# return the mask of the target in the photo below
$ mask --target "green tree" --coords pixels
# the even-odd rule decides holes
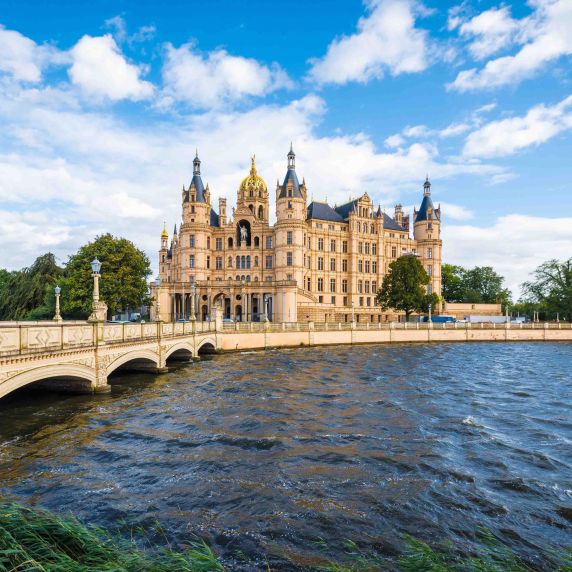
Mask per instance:
[[[463,273],[463,291],[464,302],[473,303],[500,303],[504,306],[510,302],[511,295],[509,290],[503,287],[504,278],[495,271],[492,267],[485,266],[483,267],[477,267],[467,270]]]
[[[36,259],[32,265],[19,271],[8,272],[4,270],[0,274],[0,320],[14,320],[29,319],[29,313],[43,304],[47,294],[47,290],[54,287],[63,275],[63,269],[58,266],[53,253],[46,253]],[[37,316],[31,319],[40,319]]]
[[[548,319],[554,319],[558,313],[561,319],[572,320],[572,257],[563,262],[554,259],[544,262],[533,273],[533,279],[522,284],[523,301],[537,305],[544,310]]]
[[[383,279],[382,285],[377,295],[377,300],[384,310],[389,308],[405,312],[407,321],[413,311],[422,311],[429,302],[425,286],[430,283],[430,278],[417,257],[411,256],[402,256],[390,264],[387,275]]]
[[[71,256],[66,266],[66,277],[62,284],[62,313],[67,317],[87,318],[91,311],[93,288],[91,261],[97,257],[102,264],[100,286],[100,297],[108,306],[108,316],[129,308],[136,308],[151,302],[146,278],[151,274],[149,258],[129,240],[115,237],[110,234],[104,234],[79,249],[77,253]]]
[[[463,302],[464,290],[463,279],[466,269],[461,266],[443,263],[441,268],[442,282],[442,294],[444,299],[448,302]]]

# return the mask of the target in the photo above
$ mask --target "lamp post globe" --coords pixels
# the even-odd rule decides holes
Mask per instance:
[[[53,320],[57,322],[61,322],[62,318],[60,312],[60,299],[61,289],[57,284],[54,288],[55,298],[55,314]]]
[[[99,274],[101,269],[101,263],[96,257],[91,263],[91,267],[94,274]]]
[[[161,280],[159,275],[155,279],[156,289],[155,287],[156,293],[156,314],[155,319],[156,321],[160,321],[160,302],[159,289],[161,285]]]
[[[107,313],[107,305],[102,300],[100,303],[99,294],[99,280],[102,263],[96,258],[89,264],[91,265],[93,281],[94,281],[93,288],[93,292],[92,313],[88,320],[91,322],[103,322]]]

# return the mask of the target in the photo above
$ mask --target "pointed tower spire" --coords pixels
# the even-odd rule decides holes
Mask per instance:
[[[431,184],[428,177],[428,173],[426,176],[426,179],[423,186],[424,190],[424,196],[429,196],[431,193]]]
[[[173,234],[175,236],[177,236],[177,226],[175,222]]]
[[[290,150],[287,156],[288,160],[288,169],[295,169],[295,154],[293,150],[292,143],[291,141],[291,145]]]
[[[196,151],[196,155],[193,161],[193,175],[200,175],[200,166],[201,162],[198,156],[198,148]]]

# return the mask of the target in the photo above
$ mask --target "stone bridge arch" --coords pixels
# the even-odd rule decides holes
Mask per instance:
[[[15,375],[0,383],[0,398],[1,398],[18,389],[37,382],[46,382],[45,386],[50,389],[64,391],[72,393],[88,393],[95,390],[96,382],[96,374],[94,368],[85,365],[69,363],[70,364],[61,364],[43,365]]]
[[[170,346],[164,355],[165,362],[170,359],[173,361],[188,361],[195,357],[195,348],[193,344],[189,341],[181,341]]]
[[[216,340],[212,337],[206,337],[197,344],[197,355],[212,354],[217,353],[217,347]]]
[[[162,365],[158,354],[152,350],[146,349],[136,349],[121,355],[106,366],[106,375],[108,376],[120,368],[127,370],[156,372],[161,369]]]

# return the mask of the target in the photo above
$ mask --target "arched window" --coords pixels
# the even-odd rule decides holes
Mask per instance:
[[[227,242],[228,244],[228,248],[233,248],[233,238],[231,237],[229,237]]]
[[[240,276],[238,275],[236,275],[236,281],[240,281]]]
[[[239,269],[240,267],[240,256],[236,256],[236,269]]]
[[[249,254],[246,258],[246,268],[249,269],[250,269],[251,265],[251,258]]]
[[[232,258],[230,255],[228,258],[228,267],[232,267]]]
[[[258,211],[258,217],[259,219],[263,219],[264,217],[264,210],[262,205],[260,205]]]
[[[250,282],[251,278],[250,275],[247,275],[246,277],[246,281],[249,282]]]
[[[253,191],[254,190],[250,189],[249,194],[250,197],[253,197]]]
[[[254,207],[252,204],[250,206],[249,204],[249,208],[252,214],[254,214]]]
[[[254,245],[255,247],[259,247],[260,245],[260,239],[257,235],[255,238],[254,236]]]
[[[246,257],[243,255],[241,258],[241,268],[244,269],[246,265]]]
[[[258,267],[259,263],[259,259],[258,256],[255,256],[254,259],[254,267]]]

